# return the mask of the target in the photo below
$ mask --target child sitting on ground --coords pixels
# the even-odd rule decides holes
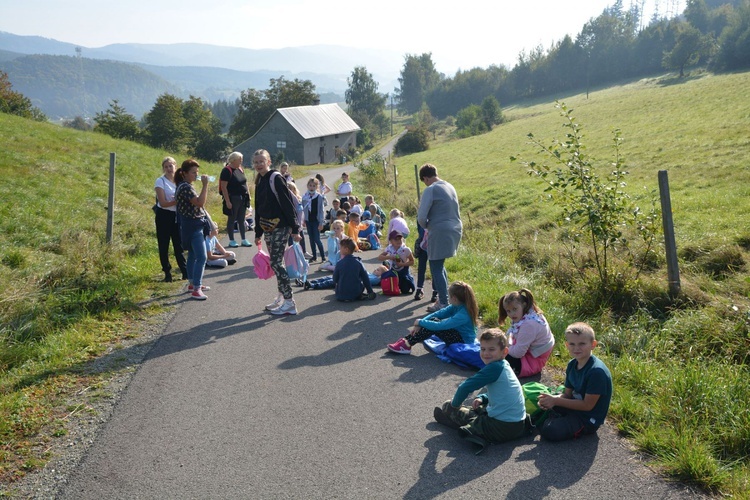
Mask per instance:
[[[207,256],[206,267],[224,268],[228,265],[232,265],[236,263],[236,256],[234,252],[226,250],[218,241],[218,225],[212,220],[210,220],[211,230],[210,235],[205,237]]]
[[[359,231],[369,228],[369,224],[360,222],[360,215],[352,211],[349,215],[349,222],[346,227],[346,235],[355,242],[355,251],[359,251],[361,249],[369,249],[370,245],[366,238],[359,238]]]
[[[549,325],[541,310],[536,303],[532,294],[528,289],[523,289],[503,295],[499,302],[498,324],[502,326],[507,318],[511,319],[511,326],[507,332],[509,343],[509,354],[506,358],[516,375],[521,378],[531,376],[541,372],[553,350],[555,341]]]
[[[332,276],[327,276],[306,281],[304,285],[304,290],[315,289],[313,290],[330,289],[336,288]],[[388,270],[385,266],[379,265],[372,273],[368,272],[367,275],[371,286],[375,287],[381,285],[381,277],[384,272]]]
[[[327,240],[328,253],[327,260],[320,266],[319,270],[330,271],[334,271],[336,264],[340,258],[340,249],[339,245],[344,236],[345,223],[340,220],[334,220],[331,225],[332,231],[327,232],[328,239]]]
[[[399,231],[406,239],[410,233],[407,223],[404,218],[404,213],[400,210],[395,208],[390,211],[389,215],[390,219],[388,227],[387,234],[390,234],[393,230]]]
[[[436,407],[433,413],[435,420],[439,423],[458,430],[461,437],[481,446],[480,452],[490,443],[505,442],[522,437],[526,432],[526,414],[524,394],[520,383],[505,359],[508,352],[508,342],[502,330],[494,328],[486,331],[480,336],[480,356],[485,365],[478,373],[466,380],[458,387],[452,400],[444,402],[442,407]],[[461,405],[468,395],[486,386],[487,393],[477,395],[470,407]]]
[[[476,339],[476,330],[478,319],[478,305],[473,290],[470,285],[464,282],[458,281],[451,284],[449,288],[449,305],[422,318],[416,320],[408,335],[387,346],[389,351],[399,354],[410,354],[412,346],[425,340],[434,335],[438,337],[447,345],[458,343],[474,344]]]
[[[328,231],[332,229],[331,226],[332,222],[338,218],[337,214],[340,208],[340,203],[338,199],[334,199],[332,202],[332,207],[326,211],[324,227],[324,231]]]
[[[353,256],[356,246],[350,238],[343,238],[340,244],[340,250],[341,258],[336,265],[333,277],[336,299],[340,301],[349,301],[366,299],[371,300],[375,299],[376,295],[373,290],[368,275],[360,258]],[[367,295],[362,294],[366,289]]]
[[[573,359],[567,364],[564,393],[560,395],[539,395],[538,406],[545,410],[552,410],[540,429],[540,434],[543,438],[553,441],[559,441],[577,438],[587,434],[594,434],[604,422],[609,409],[612,392],[612,379],[610,371],[604,363],[591,353],[597,344],[593,328],[588,324],[580,322],[569,325],[565,331],[566,346]]]
[[[413,277],[410,272],[410,268],[414,263],[414,258],[410,249],[403,242],[403,235],[399,232],[395,230],[388,235],[389,244],[378,257],[378,260],[382,262],[391,269],[398,274],[399,286],[402,294],[409,294],[413,292],[415,288]]]

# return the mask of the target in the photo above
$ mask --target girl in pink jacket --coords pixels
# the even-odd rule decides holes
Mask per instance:
[[[501,327],[508,317],[511,321],[511,325],[507,332],[509,343],[509,352],[506,359],[518,377],[528,377],[541,372],[553,350],[555,341],[548,323],[541,310],[535,302],[532,293],[526,288],[503,295],[499,302],[499,313],[498,322]]]

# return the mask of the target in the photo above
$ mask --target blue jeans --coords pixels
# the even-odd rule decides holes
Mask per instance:
[[[439,302],[442,304],[448,304],[448,281],[447,272],[445,269],[445,259],[439,259],[437,260],[429,260],[430,271],[432,276],[432,288],[438,292]]]
[[[322,260],[325,258],[324,248],[321,239],[319,227],[316,221],[311,222],[307,220],[307,225],[306,225],[311,247],[311,252],[313,259],[316,259],[316,249],[319,249]]]
[[[203,220],[182,217],[180,221],[181,232],[183,247],[188,249],[188,255],[186,264],[188,280],[195,287],[201,286],[204,269],[205,264],[207,260],[207,253],[204,234],[203,233]]]

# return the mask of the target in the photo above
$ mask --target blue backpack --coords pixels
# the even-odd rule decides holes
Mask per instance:
[[[296,242],[294,242],[284,251],[284,261],[286,269],[290,279],[298,279],[304,282],[306,280],[309,269],[309,264],[305,257],[300,245]]]
[[[371,249],[376,250],[381,248],[380,240],[376,233],[372,233],[367,236],[367,240],[368,240],[371,246]]]

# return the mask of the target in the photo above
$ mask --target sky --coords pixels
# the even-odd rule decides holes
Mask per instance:
[[[34,35],[93,48],[115,43],[198,43],[255,49],[294,47],[320,44],[395,50],[407,55],[430,52],[438,71],[451,75],[457,70],[501,64],[513,67],[521,51],[528,51],[540,45],[545,49],[568,34],[574,37],[588,20],[597,16],[615,0],[526,0],[507,2],[495,0],[452,1],[428,0],[119,0],[0,0],[0,30],[18,35]],[[645,12],[648,20],[657,2],[665,3],[677,0],[645,0]],[[636,0],[622,0],[626,7]]]

